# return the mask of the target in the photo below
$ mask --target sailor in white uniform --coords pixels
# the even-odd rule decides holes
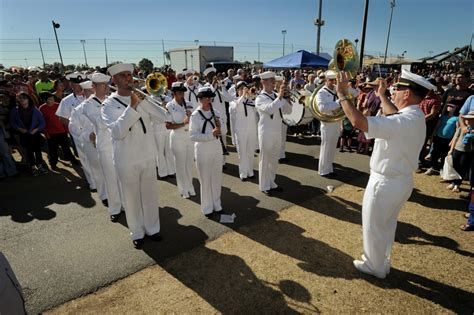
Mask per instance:
[[[161,240],[158,201],[158,195],[156,189],[156,162],[157,150],[151,125],[151,116],[157,116],[165,120],[168,114],[166,110],[147,99],[142,100],[129,88],[132,81],[133,64],[116,64],[108,69],[117,87],[117,92],[113,93],[104,101],[102,109],[102,118],[108,127],[112,137],[114,165],[122,188],[122,201],[125,208],[127,223],[134,246],[138,249],[143,247],[145,234],[153,240]]]
[[[336,175],[333,168],[333,163],[337,147],[337,143],[340,132],[340,122],[321,122],[321,141],[318,172],[322,177],[332,177]],[[325,74],[326,79],[325,86],[319,90],[316,96],[316,100],[318,108],[323,114],[330,114],[334,111],[341,107],[337,101],[337,94],[335,89],[336,77],[336,71],[328,70]]]
[[[173,96],[173,100],[167,103],[166,107],[170,115],[170,120],[165,127],[171,130],[170,139],[171,150],[172,150],[176,167],[176,177],[179,194],[184,198],[188,198],[196,195],[194,187],[192,182],[193,178],[192,174],[194,167],[194,144],[191,140],[189,134],[189,118],[192,112],[192,105],[184,100],[184,95],[187,89],[182,82],[173,82],[171,89]]]
[[[88,80],[80,83],[81,88],[83,89],[86,100],[77,106],[72,110],[69,122],[69,131],[74,138],[77,146],[84,154],[87,161],[92,179],[96,186],[99,198],[102,200],[102,203],[107,204],[107,194],[102,172],[98,158],[98,153],[92,138],[95,137],[93,125],[83,112],[84,104],[94,92],[92,85],[92,81]]]
[[[188,89],[185,93],[185,100],[192,105],[194,111],[200,104],[197,96],[199,88],[201,88],[201,86],[199,82],[199,76],[194,74],[196,73],[192,70],[188,69],[183,72],[185,76],[186,80],[184,86]]]
[[[380,80],[378,91],[385,116],[367,117],[356,109],[354,98],[347,89],[348,78],[344,72],[338,75],[337,93],[339,97],[339,101],[345,113],[355,128],[365,132],[368,139],[375,138],[374,150],[370,162],[370,177],[363,197],[362,214],[364,252],[361,260],[354,260],[354,266],[360,271],[384,279],[390,271],[390,254],[395,235],[398,214],[403,206],[410,196],[413,188],[413,173],[418,167],[418,156],[424,142],[426,128],[424,114],[419,107],[419,103],[425,96],[429,90],[436,89],[432,84],[422,77],[403,69],[400,80],[394,87],[393,104],[386,96],[387,85],[385,80]]]
[[[66,75],[66,79],[70,82],[70,85],[72,89],[72,93],[62,99],[57,109],[56,114],[64,125],[68,127],[71,114],[72,110],[86,99],[84,95],[84,91],[80,85],[81,82],[86,81],[86,75],[79,72],[76,72]],[[76,151],[78,156],[87,181],[89,185],[90,191],[96,191],[96,184],[93,179],[90,168],[89,163],[85,155],[79,142],[76,145],[76,140],[71,133],[71,137],[73,142],[73,147]]]
[[[222,169],[223,152],[219,137],[221,133],[226,131],[226,122],[220,117],[220,113],[212,108],[212,99],[215,95],[211,88],[207,87],[199,89],[198,96],[201,105],[192,113],[190,121],[190,139],[195,142],[195,157],[200,183],[201,210],[206,217],[211,218],[214,212],[218,213],[222,211],[221,201]]]
[[[239,158],[239,176],[242,181],[246,181],[249,178],[254,178],[254,172],[253,168],[254,160],[254,152],[258,142],[257,135],[257,120],[255,106],[255,96],[251,96],[249,90],[247,83],[244,81],[240,81],[237,85],[236,89],[238,94],[238,99],[231,102],[229,110],[234,129],[236,142],[237,151]]]
[[[279,191],[283,190],[275,183],[276,172],[278,164],[278,159],[281,147],[282,113],[291,113],[291,106],[287,99],[284,97],[287,92],[287,87],[282,85],[278,94],[274,92],[275,84],[275,73],[270,71],[259,74],[263,85],[263,89],[256,99],[255,105],[260,117],[258,124],[258,137],[260,150],[259,173],[259,188],[265,195],[271,195],[271,191]]]
[[[90,76],[95,92],[96,93],[83,103],[83,113],[93,125],[93,133],[90,138],[97,150],[99,161],[105,184],[105,189],[107,193],[107,207],[111,222],[117,222],[121,214],[122,204],[121,200],[119,183],[113,162],[112,151],[112,140],[110,132],[102,119],[101,112],[102,104],[105,100],[109,91],[108,83],[111,77],[101,73],[95,73]]]

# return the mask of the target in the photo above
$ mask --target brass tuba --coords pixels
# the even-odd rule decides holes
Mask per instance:
[[[342,71],[346,71],[350,79],[355,77],[359,68],[357,51],[352,43],[346,39],[342,39],[337,42],[333,53],[333,57],[328,66],[328,70],[332,70],[337,72]],[[325,85],[322,84],[316,88],[310,97],[306,98],[306,107],[308,107],[315,118],[323,122],[334,122],[342,120],[345,116],[345,115],[341,107],[330,114],[320,112],[319,107],[316,100],[316,96],[319,91]]]
[[[159,72],[156,72],[149,74],[146,79],[146,87],[147,91],[150,95],[157,96],[161,96],[165,94],[167,90],[168,85],[166,77],[161,73]]]

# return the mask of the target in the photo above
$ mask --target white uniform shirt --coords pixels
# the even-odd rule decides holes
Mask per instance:
[[[184,83],[184,85],[187,89],[184,96],[185,101],[191,104],[194,110],[200,105],[199,101],[197,97],[198,91],[201,86],[200,84],[189,85],[186,83]]]
[[[179,124],[183,123],[185,118],[186,118],[186,110],[191,111],[192,111],[192,106],[189,102],[185,102],[185,106],[183,106],[177,103],[175,99],[173,99],[173,100],[168,103],[167,103],[166,107],[170,115],[170,121],[175,124]]]
[[[83,95],[77,96],[73,94],[75,93],[71,93],[71,94],[62,99],[60,103],[56,112],[56,115],[63,118],[69,119],[74,108],[85,100],[85,98]]]
[[[233,127],[234,131],[245,130],[255,131],[256,135],[257,127],[257,119],[254,100],[243,96],[238,99],[231,102],[229,108]]]
[[[91,142],[89,136],[94,131],[94,127],[90,120],[84,115],[84,106],[87,101],[86,100],[74,108],[71,113],[70,117],[69,126],[69,130],[75,139],[82,143],[87,143]]]
[[[418,105],[412,105],[402,109],[397,113],[386,117],[382,116],[378,117],[368,117],[368,132],[365,134],[368,139],[375,138],[374,150],[370,162],[371,171],[388,177],[401,176],[412,176],[412,174],[418,167],[419,152],[420,152],[425,139],[426,129],[424,114],[421,110]]]
[[[96,135],[96,144],[97,150],[102,151],[112,150],[112,140],[110,132],[107,127],[102,118],[101,114],[101,110],[102,106],[99,99],[96,100],[94,99],[95,95],[92,95],[89,99],[84,102],[83,108],[83,112],[86,117],[90,120],[94,127],[94,132]]]
[[[223,88],[215,88],[209,83],[208,83],[204,86],[208,86],[212,88],[211,89],[216,95],[213,99],[212,105],[214,109],[218,110],[222,115],[226,115],[227,117],[226,113],[225,102],[229,102],[229,103],[235,99],[235,97],[232,97],[226,89],[222,87]]]
[[[128,166],[139,164],[155,159],[157,155],[157,149],[151,124],[151,120],[150,116],[157,116],[165,120],[167,116],[167,112],[163,109],[144,100],[139,103],[136,110],[129,106],[131,101],[131,97],[120,96],[116,93],[112,93],[103,103],[102,112],[102,118],[108,127],[112,137],[114,164],[119,167]],[[118,99],[128,107],[125,107],[114,98]]]
[[[287,114],[291,113],[291,106],[288,101],[283,99],[281,100],[278,99],[278,94],[274,92],[272,94],[268,94],[263,91],[257,96],[255,103],[256,108],[260,116],[258,124],[258,132],[259,136],[265,133],[275,133],[281,136],[282,128],[282,118],[280,112]]]
[[[213,123],[215,127],[214,119],[212,119],[212,124],[204,119],[198,111],[199,109],[204,116],[208,119],[212,117],[211,111],[203,111],[200,105],[192,114],[190,120],[190,137],[192,141],[199,142],[204,142],[216,140],[216,138],[212,133],[213,127]],[[221,133],[224,134],[227,132],[225,119],[220,115],[219,111],[214,110],[215,116],[220,120],[221,128]],[[205,124],[206,125],[204,130],[203,134],[203,128]]]
[[[327,114],[331,114],[333,110],[340,108],[340,104],[337,101],[336,92],[335,90],[331,90],[327,87],[325,86],[319,90],[316,96],[316,101],[319,109],[321,113]]]

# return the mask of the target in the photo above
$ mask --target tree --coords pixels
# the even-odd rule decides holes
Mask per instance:
[[[146,72],[151,73],[153,70],[154,65],[153,64],[149,59],[145,58],[143,58],[138,64],[139,69]]]

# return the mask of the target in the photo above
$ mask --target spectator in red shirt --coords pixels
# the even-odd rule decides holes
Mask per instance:
[[[59,105],[55,100],[55,96],[49,92],[43,92],[39,95],[45,103],[39,107],[39,109],[43,115],[46,124],[43,132],[46,137],[48,146],[49,158],[49,163],[52,170],[57,170],[58,154],[58,148],[61,147],[65,159],[76,165],[79,163],[72,154],[68,138],[68,134],[66,128],[55,114]]]
[[[421,167],[424,162],[424,158],[426,155],[428,150],[426,147],[428,142],[431,138],[438,121],[439,114],[441,107],[441,98],[434,92],[436,91],[430,90],[424,99],[420,102],[419,106],[425,115],[426,129],[426,133],[425,140],[424,144],[420,153],[419,162],[419,168],[421,171]],[[427,80],[434,85],[436,85],[436,80],[432,79]]]

